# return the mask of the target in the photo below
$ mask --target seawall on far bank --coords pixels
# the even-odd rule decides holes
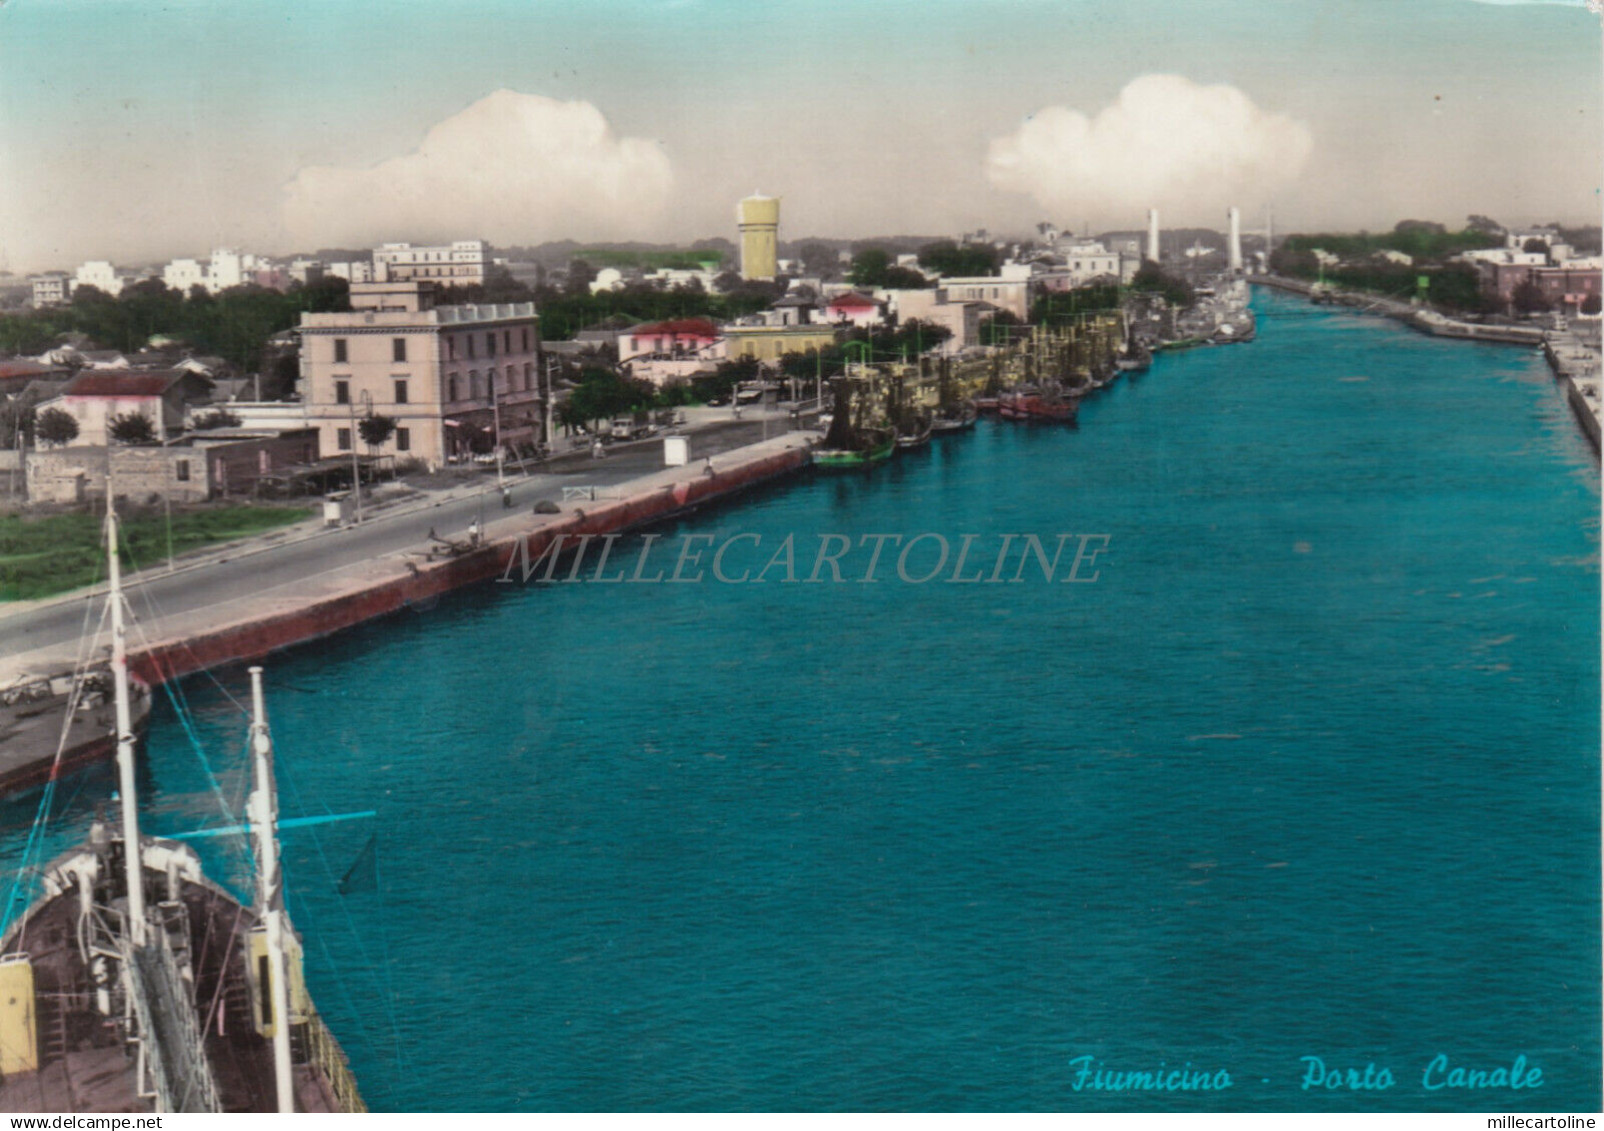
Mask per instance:
[[[451,590],[503,575],[523,544],[533,561],[558,538],[615,533],[656,522],[803,468],[809,460],[809,442],[804,434],[791,433],[716,457],[710,471],[703,463],[652,473],[619,486],[606,497],[567,507],[553,515],[514,514],[487,523],[480,546],[454,556],[431,558],[424,550],[386,555],[300,581],[178,615],[159,625],[141,625],[143,634],[130,637],[130,669],[151,685],[231,662],[259,659],[276,650],[317,639],[412,605],[426,605]],[[18,673],[70,671],[76,658],[72,649],[55,647],[20,654],[4,662],[0,683]]]

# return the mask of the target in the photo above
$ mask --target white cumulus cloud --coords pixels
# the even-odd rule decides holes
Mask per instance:
[[[417,149],[367,168],[308,166],[285,187],[282,223],[298,248],[412,239],[423,240],[481,237],[495,243],[535,242],[553,237],[622,238],[648,234],[664,217],[673,185],[673,168],[662,147],[652,140],[616,137],[603,113],[587,101],[566,102],[505,89],[496,91],[430,128]]]
[[[1285,115],[1264,111],[1240,90],[1228,85],[1201,85],[1178,75],[1150,74],[1127,83],[1114,102],[1092,117],[1063,106],[1050,106],[1029,117],[1014,133],[992,140],[986,160],[987,179],[998,188],[1028,194],[1065,224],[1087,219],[1117,223],[1144,215],[1148,206],[1183,210],[1178,220],[1204,220],[1233,204],[1252,208],[1295,179],[1310,155],[1314,142],[1307,126]]]

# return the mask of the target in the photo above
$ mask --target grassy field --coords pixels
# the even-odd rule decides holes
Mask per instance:
[[[0,516],[0,601],[32,600],[89,585],[105,577],[102,517],[84,514],[62,514],[33,517]],[[175,557],[205,545],[246,537],[296,522],[313,513],[307,507],[232,506],[173,512],[171,520],[171,548]],[[125,517],[121,534],[125,568],[150,568],[165,563],[169,551],[167,518],[159,511]]]

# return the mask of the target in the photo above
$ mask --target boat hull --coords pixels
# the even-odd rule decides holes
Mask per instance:
[[[824,471],[847,471],[865,468],[888,460],[897,448],[893,440],[887,439],[866,450],[819,449],[814,451],[812,457],[814,466]]]
[[[34,1066],[0,1077],[0,1111],[142,1112],[152,1110],[150,1100],[139,1094],[133,1057],[117,1019],[123,1013],[113,996],[109,1016],[102,1012],[97,997],[97,969],[80,951],[79,938],[94,937],[101,953],[121,946],[110,924],[121,920],[103,909],[119,904],[121,866],[86,847],[59,858],[44,868],[44,890],[0,942],[0,970],[26,964],[33,1000],[30,1005],[33,1048],[7,1048],[11,1055],[31,1054]],[[141,856],[148,905],[169,923],[183,923],[171,936],[186,941],[197,1008],[191,1006],[222,1110],[277,1112],[271,1040],[258,1031],[253,1017],[249,938],[258,921],[255,912],[206,877],[193,850],[174,842],[144,837]],[[293,1072],[297,1110],[309,1112],[365,1111],[342,1050],[308,1003],[306,1019],[295,1025],[302,1050]],[[81,922],[80,881],[91,887],[97,912],[87,927]]]
[[[38,786],[116,754],[115,710],[110,702],[73,713],[59,761],[56,756],[69,703],[65,693],[38,704],[27,703],[0,708],[0,797]],[[131,678],[133,731],[136,740],[144,735],[153,699],[147,684]]]
[[[999,405],[999,414],[1003,419],[1060,423],[1072,422],[1076,417],[1078,410],[1078,400],[1048,400],[1032,393],[1004,398]]]

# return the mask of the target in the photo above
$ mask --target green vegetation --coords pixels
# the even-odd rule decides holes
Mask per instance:
[[[575,256],[599,267],[638,268],[645,270],[699,270],[711,263],[715,271],[724,263],[723,252],[714,248],[654,250],[592,249],[575,251]]]
[[[731,320],[761,311],[784,293],[784,287],[774,283],[734,280],[733,289],[723,294],[708,294],[703,289],[679,287],[660,289],[638,283],[616,291],[605,290],[593,295],[583,288],[569,293],[550,286],[530,288],[502,269],[492,272],[484,285],[447,288],[441,302],[535,302],[540,315],[541,335],[544,340],[570,340],[581,330],[618,317],[630,324],[693,317]]]
[[[1282,242],[1278,250],[1291,253],[1308,252],[1320,249],[1347,260],[1368,258],[1388,249],[1410,255],[1417,262],[1440,262],[1468,250],[1501,246],[1504,239],[1486,230],[1469,228],[1456,232],[1447,231],[1441,224],[1404,220],[1388,233],[1290,235]]]
[[[103,519],[95,515],[76,513],[32,517],[0,516],[0,600],[33,600],[92,584],[104,576]],[[305,507],[223,506],[173,512],[171,542],[174,556],[214,543],[248,537],[298,521],[314,513]],[[121,537],[123,562],[130,568],[151,567],[167,560],[168,532],[166,516],[156,509],[125,515]]]
[[[1047,292],[1038,297],[1031,308],[1031,322],[1042,324],[1067,321],[1088,313],[1116,310],[1121,306],[1122,288],[1114,284],[1100,284],[1058,292]]]
[[[39,414],[33,423],[37,441],[53,445],[64,445],[69,443],[79,435],[79,427],[77,421],[72,415],[61,409],[52,407]],[[26,422],[21,422],[20,426],[24,433],[27,429]]]
[[[349,309],[347,284],[341,279],[326,279],[307,287],[296,286],[284,293],[255,286],[234,287],[214,297],[198,286],[187,297],[165,286],[158,278],[130,285],[116,298],[90,286],[76,288],[69,306],[11,315],[0,315],[0,354],[38,354],[59,344],[64,334],[83,333],[99,347],[130,352],[143,347],[153,335],[167,335],[181,340],[202,353],[220,355],[244,371],[258,369],[267,338],[296,325],[302,311],[323,312]]]
[[[1158,294],[1175,307],[1183,308],[1191,305],[1195,298],[1192,287],[1182,279],[1166,273],[1155,263],[1150,260],[1145,260],[1133,278],[1131,286],[1133,290],[1150,292]]]
[[[821,373],[825,380],[846,370],[847,363],[864,360],[863,342],[869,343],[871,360],[879,362],[896,361],[914,361],[923,352],[934,348],[951,336],[951,331],[938,324],[909,320],[896,327],[854,328],[845,341],[836,343],[817,352],[788,353],[780,361],[780,373],[786,377],[794,377],[803,382],[814,381]]]
[[[370,412],[358,421],[357,429],[361,439],[370,449],[376,449],[382,446],[395,432],[398,426],[396,418],[380,414]]]
[[[1497,303],[1483,292],[1479,275],[1472,265],[1458,262],[1441,265],[1406,265],[1374,260],[1357,264],[1344,264],[1321,269],[1314,255],[1306,251],[1290,251],[1282,246],[1272,256],[1272,270],[1284,275],[1312,280],[1322,277],[1329,283],[1342,288],[1360,290],[1406,300],[1417,294],[1418,280],[1422,275],[1428,279],[1427,298],[1435,306],[1461,313],[1488,313],[1496,309]]]
[[[933,287],[934,283],[919,272],[894,265],[889,252],[879,247],[867,247],[854,254],[848,276],[849,282],[858,287],[879,287],[899,289],[920,289]]]
[[[992,276],[997,274],[1002,255],[1001,251],[991,246],[959,245],[949,239],[925,245],[917,252],[920,265],[943,276],[964,277]]]
[[[112,416],[108,421],[107,430],[110,439],[120,444],[131,445],[144,445],[154,443],[157,437],[155,426],[149,417],[137,412],[131,412]]]
[[[656,389],[650,382],[626,378],[604,369],[587,369],[582,371],[579,383],[559,410],[561,423],[571,427],[586,426],[621,415],[632,415],[635,411],[651,407],[656,400]]]

